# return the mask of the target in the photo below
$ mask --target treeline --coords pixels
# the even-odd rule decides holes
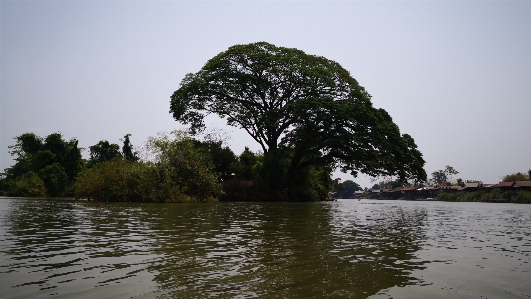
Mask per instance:
[[[247,148],[238,156],[221,141],[210,138],[203,140],[194,139],[179,130],[168,134],[162,134],[148,139],[143,148],[142,157],[133,150],[129,133],[123,137],[123,146],[103,140],[89,147],[90,159],[83,159],[81,153],[83,149],[78,147],[78,139],[65,140],[60,133],[54,133],[43,138],[31,133],[26,133],[16,137],[14,145],[9,146],[10,152],[15,158],[16,163],[0,175],[0,194],[12,196],[52,197],[65,196],[100,201],[180,202],[206,202],[220,200],[256,201],[273,199],[285,200],[281,194],[272,194],[262,178],[270,173],[263,166],[265,157],[260,153],[254,153]],[[332,169],[311,167],[299,180],[303,182],[301,190],[290,190],[306,200],[328,199],[328,191],[341,189],[339,182],[331,179]]]
[[[512,192],[502,192],[496,189],[488,191],[465,192],[453,193],[442,193],[437,195],[437,200],[441,201],[462,202],[501,202],[524,203],[531,204],[531,192],[526,191],[522,190],[516,193]]]

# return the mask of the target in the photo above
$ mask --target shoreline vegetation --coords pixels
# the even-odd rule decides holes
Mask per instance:
[[[462,202],[480,202],[503,203],[524,203],[531,204],[531,192],[523,190],[517,192],[505,191],[507,192],[502,192],[498,190],[491,190],[490,192],[480,191],[464,193],[442,193],[437,196],[437,201]]]
[[[202,140],[194,139],[181,130],[168,133],[160,133],[155,137],[150,137],[143,147],[134,152],[129,133],[123,137],[123,147],[103,140],[89,147],[90,159],[83,159],[76,139],[65,141],[60,133],[54,133],[43,138],[31,133],[26,133],[14,138],[17,142],[9,147],[12,154],[17,156],[15,165],[5,170],[0,176],[0,195],[20,197],[69,197],[93,201],[126,202],[183,202],[250,201],[270,201],[274,196],[278,202],[285,200],[287,195],[270,190],[265,182],[260,179],[264,171],[264,154],[254,153],[247,148],[238,156],[218,138],[208,134]],[[448,192],[460,187],[445,183],[439,188],[421,186],[417,189],[405,186],[399,180],[378,182],[374,187],[394,188],[395,192],[382,192],[372,199],[427,200],[458,202],[531,203],[531,192],[524,190],[500,190],[492,186],[475,191]],[[333,200],[338,197],[351,198],[363,189],[351,180],[342,182],[330,178],[329,171],[311,167],[307,173],[307,184],[302,188],[283,192],[295,192],[300,201]],[[511,182],[515,179],[529,181],[529,174],[516,173],[504,176],[504,181]],[[362,198],[368,199],[370,192],[367,188]],[[422,192],[428,189],[429,195],[408,192]]]
[[[71,196],[98,201],[156,202],[268,201],[296,201],[300,202],[333,200],[333,195],[355,187],[355,183],[332,178],[333,171],[337,169],[356,177],[359,172],[374,177],[394,178],[394,184],[418,186],[427,181],[424,159],[412,136],[402,133],[385,109],[373,107],[370,94],[338,63],[321,56],[309,55],[298,49],[280,47],[264,42],[236,45],[210,59],[197,73],[189,73],[182,80],[179,87],[170,97],[170,113],[177,122],[189,126],[187,132],[176,131],[149,138],[140,152],[134,152],[129,133],[122,138],[123,146],[103,140],[89,147],[90,159],[82,159],[77,139],[64,140],[61,133],[53,133],[43,138],[29,132],[15,137],[15,144],[8,146],[16,164],[0,173],[0,195],[43,197]],[[247,148],[238,156],[217,136],[205,133],[204,117],[214,114],[227,121],[227,125],[245,130],[261,147],[261,151],[254,153]],[[451,166],[434,173],[435,183],[445,181],[446,177],[457,173]],[[470,198],[446,196],[446,200],[461,201]]]
[[[410,198],[404,198],[404,197],[396,199],[382,197],[380,198],[363,198],[361,199],[384,200],[394,200],[417,201],[433,201],[456,202],[474,202],[497,203],[522,203],[531,204],[531,192],[522,190],[516,192],[510,191],[503,192],[495,189],[496,190],[484,191],[479,191],[455,193],[440,193],[431,198],[420,197]]]
[[[30,132],[14,138],[17,142],[9,148],[17,163],[5,171],[0,180],[0,190],[8,194],[61,196],[68,195],[102,201],[205,202],[219,200],[246,201],[305,201],[332,200],[330,194],[342,188],[339,180],[331,177],[334,170],[338,169],[355,177],[359,172],[372,176],[392,176],[402,180],[424,181],[426,177],[423,157],[411,135],[401,133],[389,114],[383,109],[373,107],[370,94],[338,63],[321,56],[311,55],[297,49],[280,47],[264,42],[241,45],[234,45],[210,59],[199,71],[185,75],[178,88],[170,97],[170,115],[179,123],[188,126],[187,133],[175,132],[174,136],[164,135],[148,139],[142,158],[134,154],[127,133],[121,152],[119,146],[104,140],[90,147],[90,160],[82,160],[77,140],[64,141],[60,133],[54,133],[43,139]],[[197,139],[206,129],[204,118],[211,113],[227,121],[227,125],[243,129],[261,146],[260,152],[254,153],[247,149],[238,157],[217,138]]]

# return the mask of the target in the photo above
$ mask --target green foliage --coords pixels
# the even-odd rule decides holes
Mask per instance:
[[[245,147],[244,151],[240,155],[238,158],[238,166],[237,175],[246,180],[250,180],[257,179],[259,173],[261,172],[263,163],[263,155],[254,153],[250,151],[248,147]]]
[[[458,178],[457,181],[457,185],[461,187],[465,187],[466,186],[464,182],[461,178]]]
[[[464,202],[511,202],[512,194],[511,192],[506,192],[504,193],[497,189],[488,191],[484,190],[473,192],[468,192],[446,193],[441,193],[437,195],[437,200],[441,201]]]
[[[211,112],[227,120],[229,125],[243,128],[261,145],[264,155],[261,179],[275,190],[305,188],[291,184],[311,181],[302,179],[307,175],[310,168],[339,168],[356,176],[359,171],[373,176],[386,175],[395,175],[402,180],[408,179],[425,180],[424,161],[412,137],[401,133],[385,110],[373,108],[369,94],[337,63],[326,58],[306,54],[300,50],[279,47],[263,42],[235,46],[209,60],[198,73],[186,75],[179,88],[171,97],[171,112],[176,120],[189,125],[192,133],[200,132],[205,127],[203,118]]]
[[[49,150],[39,150],[33,156],[31,160],[31,167],[32,171],[36,171],[37,172],[42,169],[49,165],[51,165],[57,162],[56,155],[52,152]]]
[[[133,163],[119,159],[99,163],[81,173],[75,183],[75,196],[78,198],[86,198],[91,200],[102,201],[164,201],[163,192],[158,185],[157,175],[156,171],[152,171],[148,165],[143,163]]]
[[[43,182],[38,175],[30,171],[25,174],[21,177],[15,181],[14,186],[11,187],[7,195],[11,196],[32,197],[41,197],[46,195],[46,190]]]
[[[27,175],[31,172],[34,174],[28,176],[34,181],[34,175],[38,175],[46,189],[46,193],[51,196],[57,196],[64,195],[69,189],[74,179],[77,175],[83,163],[81,155],[81,151],[77,146],[79,142],[75,139],[66,142],[60,133],[53,133],[49,135],[44,139],[32,133],[26,133],[19,136],[15,137],[16,143],[9,146],[11,155],[15,156],[16,163],[11,167],[6,169],[4,173],[6,182],[3,185],[8,187],[7,193],[14,193],[21,194],[15,185],[28,181]]]
[[[307,168],[307,173],[306,180],[308,181],[294,186],[301,186],[295,190],[300,194],[291,198],[301,201],[329,200],[330,200],[329,192],[337,188],[335,182],[331,179],[331,175],[332,169],[328,167],[311,166]]]
[[[449,193],[441,193],[437,195],[437,200],[440,201],[448,201],[453,202],[458,201],[458,199],[457,194]]]
[[[431,182],[433,185],[437,186],[450,181],[452,176],[457,174],[460,172],[456,171],[452,166],[446,165],[444,170],[439,170],[432,173],[432,177]]]
[[[114,159],[118,158],[122,158],[122,154],[121,154],[119,145],[112,143],[112,144],[105,140],[101,140],[95,145],[89,147],[90,153],[90,157],[88,167],[92,167],[98,163],[100,163]]]
[[[209,156],[213,163],[215,172],[219,174],[222,180],[228,179],[235,170],[235,163],[237,162],[237,158],[233,151],[228,147],[223,145],[222,141],[209,140],[203,141],[196,140],[192,140],[193,143],[197,150],[204,152],[208,156]]]
[[[172,183],[181,188],[184,193],[200,200],[205,200],[210,197],[218,195],[221,191],[221,187],[218,180],[218,174],[215,172],[212,160],[204,151],[199,150],[195,147],[193,141],[184,133],[179,131],[175,131],[170,134],[159,134],[158,138],[149,137],[147,144],[147,148],[155,155],[154,164],[166,175],[165,180]]]
[[[354,198],[354,195],[355,191],[359,191],[362,190],[360,186],[356,183],[351,180],[347,180],[342,183],[341,182],[343,190],[337,193],[337,196],[341,198]]]
[[[393,180],[391,179],[387,179],[382,181],[381,181],[376,185],[379,185],[381,189],[392,189],[403,186],[403,182],[398,179]]]
[[[522,181],[526,181],[530,180],[529,175],[519,172],[511,174],[509,174],[504,176],[503,178],[503,182]]]
[[[67,187],[68,179],[63,167],[58,163],[54,163],[46,166],[39,171],[39,176],[42,180],[47,191],[47,194],[51,196],[62,196]]]
[[[21,135],[14,137],[16,143],[12,145],[8,146],[8,147],[12,156],[18,156],[18,159],[24,159],[37,153],[37,151],[42,150],[44,145],[42,138],[38,136],[33,133],[25,133]]]
[[[524,203],[531,204],[531,192],[530,192],[523,190],[521,191],[519,191],[514,201],[516,203]]]
[[[222,182],[224,195],[220,197],[220,200],[225,201],[264,201],[272,199],[270,195],[272,191],[264,183],[261,179],[261,175],[263,174],[263,155],[253,152],[246,146],[244,150],[236,159],[231,168],[236,176],[232,176]],[[283,194],[277,194],[277,199],[282,198]]]
[[[194,142],[182,132],[173,132],[173,135],[161,134],[157,138],[151,137],[148,141],[147,145],[153,161],[149,162],[132,162],[121,159],[115,159],[95,164],[93,168],[88,169],[81,174],[75,184],[75,193],[77,198],[87,198],[99,201],[138,201],[161,202],[200,202],[213,201],[222,193],[217,174],[214,170],[210,157],[202,150],[194,146]]]
[[[129,135],[130,136],[132,135],[130,134],[126,134],[124,137],[122,150],[123,156],[124,159],[128,161],[134,162],[139,160],[139,158],[136,153],[133,152],[133,147],[130,141]]]

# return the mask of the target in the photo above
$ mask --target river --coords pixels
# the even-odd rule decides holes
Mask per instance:
[[[62,199],[29,199],[0,197],[0,298],[167,298],[531,298],[531,205],[357,200],[311,203],[226,203],[204,204],[152,204],[87,202]]]

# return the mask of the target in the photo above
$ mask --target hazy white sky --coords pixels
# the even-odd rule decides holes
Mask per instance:
[[[480,180],[486,183],[497,183],[504,174],[531,169],[531,1],[309,1],[163,1],[159,2],[137,1],[0,1],[0,168],[5,169],[14,163],[6,147],[13,143],[13,137],[29,131],[43,136],[60,131],[66,139],[76,137],[84,148],[104,139],[121,144],[119,139],[129,132],[134,145],[140,145],[150,136],[182,127],[169,115],[169,99],[186,73],[198,71],[209,59],[233,45],[264,41],[280,46],[297,48],[311,54],[323,56],[338,62],[372,95],[374,106],[386,109],[403,132],[412,135],[427,162],[425,168],[428,174],[449,164],[460,172],[455,178]],[[260,147],[243,132],[212,119],[212,125],[230,134],[229,146],[239,155],[247,144],[254,151]],[[364,187],[373,185],[366,176],[354,179],[349,175],[337,173],[343,180],[352,179]]]

